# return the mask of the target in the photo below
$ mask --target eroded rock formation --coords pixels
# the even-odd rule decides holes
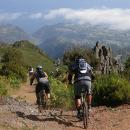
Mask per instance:
[[[115,58],[112,56],[112,52],[111,48],[109,48],[102,44],[97,41],[95,46],[93,50],[94,50],[94,53],[96,57],[99,61],[98,71],[103,74],[108,74],[112,72],[114,72],[118,73],[122,71],[123,69],[121,62],[121,56],[117,58]]]

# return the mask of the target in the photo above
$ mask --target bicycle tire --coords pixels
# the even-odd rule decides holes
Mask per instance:
[[[86,101],[84,101],[83,104],[82,108],[83,106],[82,110],[83,108],[83,120],[84,128],[86,129],[88,126],[88,106]]]
[[[46,109],[47,105],[47,102],[45,90],[44,89],[40,91],[40,104],[41,104],[43,109]]]

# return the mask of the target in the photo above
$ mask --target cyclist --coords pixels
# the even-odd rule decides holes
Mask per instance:
[[[31,86],[35,78],[37,82],[36,89],[36,95],[37,101],[39,112],[41,112],[41,109],[43,108],[41,108],[43,104],[42,103],[40,99],[41,98],[39,93],[43,90],[45,90],[47,96],[47,100],[50,99],[50,87],[48,79],[48,76],[46,72],[44,72],[42,66],[37,66],[36,71],[33,75],[30,80],[30,84]]]
[[[87,97],[88,106],[88,110],[91,111],[91,102],[92,98],[91,83],[92,67],[88,64],[84,58],[80,56],[81,57],[77,57],[75,61],[72,65],[69,66],[69,74],[68,76],[69,84],[72,84],[72,79],[74,74],[74,86],[75,100],[75,104],[77,111],[77,117],[81,117],[82,113],[81,112],[81,99],[80,101],[81,95],[81,91],[83,87],[87,93],[88,93],[86,99]]]
[[[34,71],[33,67],[29,66],[28,73],[29,73],[29,77],[31,77],[33,75]]]

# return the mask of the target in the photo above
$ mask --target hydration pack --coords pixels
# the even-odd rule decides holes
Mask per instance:
[[[88,65],[86,61],[83,59],[79,59],[78,62],[78,72],[82,74],[86,74],[88,70],[87,64]]]

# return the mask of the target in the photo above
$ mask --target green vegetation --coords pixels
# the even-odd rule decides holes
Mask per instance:
[[[0,68],[0,76],[1,74],[0,83],[1,83],[0,88],[0,95],[6,95],[10,89],[10,88],[15,89],[20,87],[22,82],[25,82],[27,79],[27,74],[28,70],[27,70],[29,66],[31,66],[35,68],[38,65],[43,65],[43,69],[49,73],[55,69],[55,66],[53,65],[53,61],[36,46],[28,41],[18,41],[11,45],[1,45],[0,48],[0,55],[1,59]],[[6,79],[6,82],[3,81]]]
[[[74,61],[76,56],[83,56],[96,70],[97,64],[98,66],[98,61],[95,57],[92,51],[90,50],[79,47],[66,51],[63,57],[63,61],[64,65],[56,66],[53,63],[52,59],[51,59],[39,49],[39,48],[28,41],[17,41],[12,45],[4,46],[0,47],[0,54],[1,58],[0,69],[0,95],[7,95],[9,90],[12,89],[16,89],[20,87],[22,82],[25,82],[27,78],[27,70],[28,66],[32,66],[35,67],[38,65],[43,65],[43,69],[48,73],[49,73],[50,82],[51,86],[52,102],[53,107],[59,108],[63,108],[68,109],[73,107],[74,105],[74,99],[73,88],[72,86],[67,84],[67,66],[68,66]],[[106,105],[110,106],[122,104],[128,102],[130,98],[130,87],[128,79],[130,73],[130,59],[128,59],[125,64],[126,71],[123,74],[97,75],[93,84],[93,88],[94,102],[95,105]]]
[[[8,88],[7,84],[4,83],[7,83],[7,79],[3,77],[0,76],[0,95],[4,96],[8,94]]]
[[[18,79],[14,77],[10,78],[9,77],[10,86],[11,88],[16,89],[20,88],[21,84],[21,80]]]
[[[2,63],[1,74],[3,75],[9,77],[7,78],[12,78],[14,77],[23,81],[25,81],[27,77],[25,66],[25,65],[22,59],[23,59],[22,53],[16,49],[14,48],[9,48],[8,51],[6,51],[2,58],[2,60],[1,60],[3,64]]]
[[[85,58],[88,62],[90,64],[94,67],[96,67],[98,65],[98,61],[92,51],[85,48],[77,47],[72,49],[71,49],[65,52],[63,58],[63,62],[65,65],[69,65],[73,62],[74,62],[76,57],[79,56],[81,56]]]
[[[42,65],[44,70],[48,72],[50,72],[54,70],[55,69],[54,66],[52,59],[51,59],[41,50],[36,46],[28,41],[18,41],[14,43],[13,46],[14,48],[18,48],[16,49],[21,52],[23,56],[23,60],[26,65],[29,66],[33,66],[34,68],[38,65]]]
[[[116,74],[112,74],[108,75],[98,75],[95,81],[93,86],[94,98],[94,103],[97,105],[102,105],[113,106],[126,103],[129,101],[130,93],[130,84],[128,80],[120,75]]]
[[[73,95],[74,97],[73,91],[73,87],[71,86],[67,86],[67,84],[64,84],[60,81],[56,79],[52,78],[50,78],[51,90],[52,94],[51,92],[52,98],[52,106],[56,108],[61,108],[68,109],[73,107],[74,106],[73,102],[74,104],[74,100],[72,99],[74,99]]]
[[[126,77],[130,80],[130,56],[125,62],[125,72],[124,73]]]

